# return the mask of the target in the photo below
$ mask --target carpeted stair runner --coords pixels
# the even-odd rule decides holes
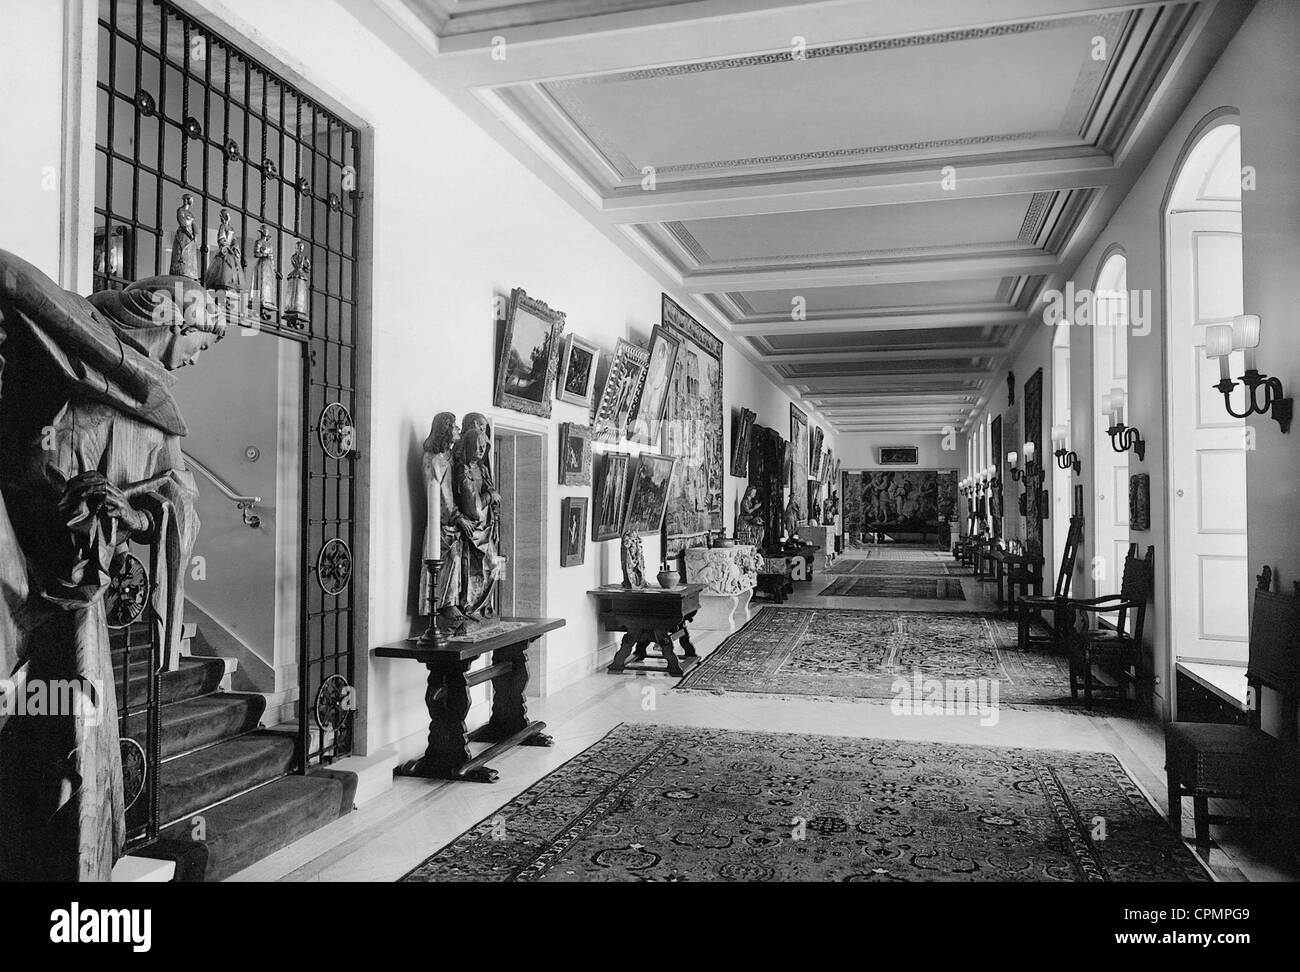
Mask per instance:
[[[356,775],[320,769],[305,776],[289,775],[296,761],[296,734],[259,727],[267,705],[264,695],[221,691],[227,664],[223,658],[183,657],[177,669],[159,675],[162,764],[159,771],[159,818],[162,828],[157,843],[131,851],[137,855],[178,861],[177,880],[220,881],[351,810],[356,788]],[[133,711],[127,721],[127,735],[146,746],[148,677],[137,653],[133,660],[128,696]],[[114,652],[113,661],[119,708],[123,701],[122,653]],[[140,799],[127,814],[129,827],[140,825],[147,801]]]

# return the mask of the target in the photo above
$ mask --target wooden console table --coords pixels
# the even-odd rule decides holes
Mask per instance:
[[[606,670],[611,673],[620,673],[628,670],[664,673],[679,677],[700,661],[686,627],[700,609],[700,596],[704,585],[687,584],[672,588],[626,588],[612,583],[588,592],[597,599],[599,619],[607,631],[624,631],[624,636],[613,660]],[[646,650],[650,644],[658,645],[666,667],[648,664]],[[676,637],[680,642],[684,657],[678,661],[673,643]]]
[[[524,693],[529,677],[524,653],[530,644],[545,633],[565,626],[565,619],[501,618],[470,627],[464,635],[451,637],[446,646],[422,647],[410,640],[377,648],[373,653],[379,657],[412,659],[425,665],[429,672],[425,701],[431,719],[426,754],[397,768],[397,776],[495,783],[499,773],[484,764],[517,745],[549,747],[554,740],[543,732],[545,722],[528,720]],[[490,720],[474,731],[467,731],[465,718],[470,708],[469,688],[489,680],[494,685]],[[475,673],[467,672],[474,659],[491,651],[491,664]],[[489,742],[493,745],[474,757],[468,749],[469,742]]]

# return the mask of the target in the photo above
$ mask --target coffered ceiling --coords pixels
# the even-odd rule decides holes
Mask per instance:
[[[354,13],[638,261],[684,304],[839,430],[926,433],[964,427],[992,393],[997,374],[1041,323],[1040,294],[1068,278],[1245,15],[1251,0],[1128,3],[1124,0],[784,0],[352,0]]]

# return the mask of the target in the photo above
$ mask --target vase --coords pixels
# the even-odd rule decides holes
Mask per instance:
[[[659,585],[664,589],[670,589],[679,586],[681,577],[680,573],[676,570],[664,569],[659,572],[657,576]]]

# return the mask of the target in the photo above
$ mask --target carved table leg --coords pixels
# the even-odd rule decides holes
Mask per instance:
[[[683,651],[684,657],[688,658],[697,657],[697,653],[690,637],[689,631],[684,623],[679,640]]]
[[[466,676],[470,660],[430,664],[425,700],[430,719],[427,750],[422,757],[402,765],[397,771],[397,775],[427,778],[495,782],[497,773],[482,766],[462,774],[461,767],[470,760],[465,720],[470,708],[470,699]]]
[[[607,669],[611,673],[618,673],[625,670],[625,664],[637,643],[636,635],[630,629],[624,636],[614,657]]]
[[[655,628],[655,639],[661,650],[667,665],[667,672],[674,676],[682,676],[684,672],[676,656],[672,639],[672,634],[670,630],[661,628]]]
[[[487,723],[469,736],[474,741],[497,742],[523,731],[532,724],[527,716],[525,692],[529,676],[525,651],[530,643],[521,642],[493,652],[493,665],[505,663],[510,666],[508,670],[492,678],[493,694],[491,715]],[[519,741],[519,745],[544,747],[553,745],[552,737],[539,731],[546,724],[537,722],[538,731]]]

